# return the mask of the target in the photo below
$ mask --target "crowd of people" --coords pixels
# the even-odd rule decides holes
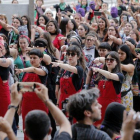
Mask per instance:
[[[16,139],[17,130],[19,126],[19,115],[22,115],[24,135],[24,140],[32,139],[33,140],[45,140],[50,135],[53,140],[62,139],[71,140],[89,140],[93,139],[98,140],[136,140],[140,139],[140,104],[139,106],[140,98],[140,4],[139,0],[116,0],[116,6],[109,8],[109,3],[99,0],[78,0],[75,4],[68,5],[66,0],[59,0],[57,4],[50,7],[46,6],[43,0],[36,0],[34,7],[34,24],[32,25],[28,15],[19,15],[13,12],[12,19],[12,24],[9,24],[5,13],[0,14],[0,117],[0,139],[8,139],[12,140]],[[19,4],[18,0],[12,0],[12,4]],[[56,122],[61,127],[57,132]],[[55,16],[53,11],[54,10],[57,12]]]

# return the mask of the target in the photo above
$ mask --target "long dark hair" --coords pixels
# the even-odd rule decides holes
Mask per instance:
[[[74,45],[73,45],[69,47],[68,46],[67,52],[72,52],[77,53],[78,58],[79,56],[78,65],[80,65],[83,69],[84,71],[85,69],[85,60],[83,56],[82,58],[83,53],[78,46]]]
[[[76,31],[78,27],[78,26],[74,19],[71,19],[71,23],[72,22],[74,26],[73,31]]]
[[[43,32],[42,34],[44,39],[46,39],[48,43],[46,47],[47,51],[53,56],[55,57],[56,49],[53,45],[52,43],[51,36],[49,32]]]
[[[106,59],[108,56],[112,56],[110,57],[113,58],[116,60],[117,64],[114,69],[113,68],[111,73],[116,73],[121,72],[121,64],[118,53],[114,51],[112,51],[108,53],[105,57]],[[103,69],[108,71],[108,69],[106,63],[105,64]]]
[[[107,28],[107,22],[105,18],[104,17],[100,17],[100,19],[102,19],[105,23],[105,28],[103,32],[103,35],[106,35],[108,29]],[[97,33],[99,33],[100,29],[98,25]]]
[[[63,18],[65,19],[62,19],[60,24],[61,34],[65,36],[66,36],[66,28],[68,27],[66,27],[68,23],[68,21],[71,19],[67,18]]]
[[[45,26],[47,24],[49,20],[48,17],[44,16],[46,15],[43,15],[39,16],[39,17],[37,20],[37,26],[41,25],[39,23],[39,19],[41,17],[43,17],[45,21]]]
[[[111,50],[114,51],[118,51],[118,46],[119,48],[118,44],[114,43],[111,45]],[[119,32],[117,28],[115,26],[111,25],[111,26],[109,26],[108,30],[110,27],[113,27],[115,29],[116,33],[115,37],[117,38],[121,38],[119,34]],[[108,34],[108,32],[107,32],[103,40],[103,42],[105,42],[109,41]]]
[[[28,35],[29,38],[31,38],[31,22],[30,18],[26,15],[24,15],[20,18],[22,19],[23,17],[26,18],[27,22]]]
[[[13,19],[16,19],[20,22],[20,26],[23,26],[24,25],[22,19],[20,17],[16,17]]]
[[[11,57],[10,54],[10,50],[7,43],[4,43],[4,45],[6,52],[5,57],[7,58]]]
[[[58,25],[56,20],[52,20],[48,21],[48,22],[46,26],[46,31],[47,29],[47,28],[50,22],[54,24],[56,30],[55,34],[58,35],[60,32]],[[50,34],[51,34],[51,33],[50,32]]]
[[[133,61],[131,52],[129,47],[125,44],[124,44],[120,46],[119,49],[124,52],[126,53],[126,59],[120,63],[125,64],[134,64]]]

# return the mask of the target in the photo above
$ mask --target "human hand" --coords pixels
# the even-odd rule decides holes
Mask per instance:
[[[65,52],[67,48],[66,45],[64,45],[61,47],[61,51],[64,52]]]
[[[109,35],[108,38],[109,39],[113,41],[114,41],[114,40],[116,37],[112,35]]]
[[[95,64],[100,63],[100,58],[98,57],[94,59],[94,62]]]
[[[0,131],[1,131],[7,134],[12,132],[12,129],[9,123],[2,117],[0,117]]]
[[[36,87],[34,90],[38,97],[44,102],[47,100],[49,100],[48,91],[48,87],[47,89],[45,85],[44,87],[44,85],[39,83],[35,83]]]
[[[99,68],[93,67],[92,66],[93,74],[97,73]]]
[[[55,60],[56,62],[61,63],[63,64],[64,62],[59,60]]]
[[[60,63],[56,62],[50,62],[52,63],[52,67],[58,67]]]
[[[7,23],[7,28],[10,30],[14,29],[13,28],[13,26],[8,24]]]
[[[18,74],[23,73],[23,69],[14,69],[16,70],[16,74]]]
[[[129,136],[133,136],[136,123],[138,120],[138,112],[136,115],[136,112],[132,110],[131,110],[128,115],[127,117],[127,113],[128,112],[124,111],[123,119],[122,130],[124,134],[124,135]]]
[[[17,113],[20,117],[22,111],[21,107],[19,105],[18,111],[17,109]]]
[[[59,38],[58,36],[58,40],[65,40],[65,37],[60,36]]]
[[[17,91],[17,84],[19,83],[16,83],[12,85],[11,88],[11,105],[13,105],[17,107],[21,101],[22,99],[22,93]]]

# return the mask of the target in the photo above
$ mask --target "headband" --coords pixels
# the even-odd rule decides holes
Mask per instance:
[[[31,42],[29,37],[24,35],[20,35],[19,39],[22,38],[26,38],[29,44],[31,43],[29,42]]]

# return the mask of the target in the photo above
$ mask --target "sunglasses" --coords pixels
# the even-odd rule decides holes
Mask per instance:
[[[66,55],[69,56],[71,55],[73,58],[76,54],[73,52],[71,53],[67,52]]]
[[[112,63],[116,60],[113,58],[107,58],[106,57],[105,62],[109,62]]]
[[[90,40],[90,42],[94,40],[92,39],[85,39],[89,42]]]

